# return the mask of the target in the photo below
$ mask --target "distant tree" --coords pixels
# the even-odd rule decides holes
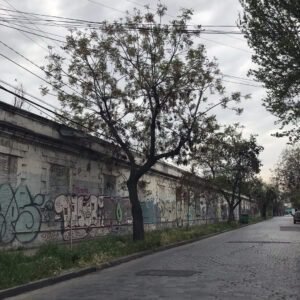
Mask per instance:
[[[261,217],[266,218],[267,214],[267,206],[268,204],[266,200],[266,195],[265,186],[264,182],[259,178],[255,177],[250,180],[248,185],[247,194],[251,199],[255,201],[259,209]]]
[[[267,202],[271,204],[272,214],[274,216],[278,216],[283,214],[283,204],[280,191],[279,191],[278,187],[275,186],[271,184],[267,184],[266,199]]]
[[[244,10],[239,20],[239,25],[247,40],[249,45],[255,52],[252,58],[253,62],[257,64],[258,68],[250,70],[250,74],[254,75],[258,81],[261,81],[267,89],[267,97],[263,100],[267,109],[276,116],[281,124],[281,129],[288,127],[276,135],[279,136],[289,136],[290,141],[295,141],[300,139],[300,128],[298,124],[300,113],[299,97],[300,95],[300,0],[239,0]]]
[[[285,150],[282,153],[276,168],[275,171],[275,176],[277,183],[284,193],[286,197],[290,200],[294,207],[300,208],[300,146],[296,146]]]
[[[239,125],[237,124],[233,126],[231,125],[225,128],[224,131],[220,131],[210,136],[211,140],[210,143],[199,150],[194,157],[195,164],[204,169],[204,175],[206,179],[210,180],[224,197],[228,204],[229,212],[228,217],[228,221],[231,222],[234,220],[234,209],[241,203],[242,199],[241,195],[243,186],[250,178],[259,173],[261,164],[258,157],[263,148],[257,144],[255,136],[252,136],[248,139],[242,137],[242,133],[239,130]]]
[[[265,183],[262,179],[255,177],[249,181],[246,193],[250,198],[256,202],[260,211],[261,218],[266,218],[268,214],[275,215],[281,215],[283,210],[283,204],[281,200],[279,188],[275,186],[277,185],[269,184]]]
[[[228,97],[224,96],[224,88],[221,83],[216,62],[208,60],[204,46],[194,44],[194,38],[199,36],[199,30],[192,30],[188,25],[193,11],[184,9],[181,14],[167,25],[160,22],[167,9],[159,3],[156,15],[148,11],[144,14],[136,9],[124,19],[113,22],[103,22],[99,30],[73,31],[66,39],[66,45],[62,48],[71,58],[64,57],[51,51],[48,57],[49,63],[45,70],[53,84],[61,102],[68,115],[90,128],[92,133],[96,131],[119,147],[126,156],[130,166],[130,173],[127,183],[133,218],[133,240],[140,240],[144,238],[143,216],[137,190],[137,184],[141,177],[161,159],[176,158],[178,163],[186,163],[189,148],[194,146],[195,139],[204,141],[216,116],[209,113],[213,107],[221,105],[225,108],[229,100],[239,101],[241,97],[240,93],[234,93]],[[60,89],[65,87],[65,79],[70,89],[68,94]],[[214,96],[208,97],[212,92]],[[68,66],[68,71],[63,70]],[[47,89],[42,90],[47,93]]]

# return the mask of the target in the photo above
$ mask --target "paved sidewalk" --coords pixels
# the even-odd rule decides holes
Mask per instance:
[[[71,280],[12,298],[15,299],[141,299],[145,300],[152,299],[237,299],[291,299],[300,300],[300,224],[293,225],[291,217],[279,217],[271,220],[246,227],[194,243],[144,257],[121,265],[79,278]]]

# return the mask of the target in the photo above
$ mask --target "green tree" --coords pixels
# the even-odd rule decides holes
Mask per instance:
[[[193,42],[199,35],[199,30],[191,30],[187,23],[191,18],[192,12],[186,9],[175,19],[168,24],[162,24],[161,20],[167,10],[164,6],[158,5],[156,14],[148,12],[144,13],[136,9],[124,19],[113,22],[104,22],[99,30],[73,31],[67,38],[63,49],[71,58],[57,54],[50,50],[46,71],[56,90],[67,115],[87,126],[94,132],[96,131],[117,146],[126,156],[130,166],[130,172],[127,183],[133,218],[133,240],[144,239],[143,217],[137,190],[138,180],[161,159],[176,158],[179,163],[185,162],[190,147],[194,146],[195,138],[204,140],[211,128],[216,116],[209,113],[213,107],[221,105],[225,108],[230,100],[239,101],[241,97],[240,93],[234,93],[227,98],[224,94],[224,88],[221,83],[218,69],[215,61],[208,60],[204,46]],[[65,80],[72,89],[67,93],[61,90],[65,85]],[[213,93],[213,97],[207,97]]]
[[[280,158],[275,171],[275,179],[279,187],[284,191],[285,197],[289,199],[293,206],[297,208],[300,207],[300,149],[299,145],[294,147],[290,148],[283,151]]]
[[[281,215],[283,212],[283,205],[279,190],[277,186],[273,184],[268,184],[264,182],[261,178],[254,177],[253,179],[248,182],[247,188],[244,193],[257,203],[262,218],[266,218],[268,214],[273,216],[274,215]]]
[[[223,131],[218,131],[210,136],[210,142],[195,153],[194,160],[196,165],[204,170],[203,173],[206,179],[210,180],[213,184],[224,197],[228,204],[229,211],[228,220],[230,222],[234,220],[234,209],[241,203],[242,199],[241,195],[244,184],[256,174],[260,172],[261,163],[258,157],[263,148],[257,144],[255,136],[252,136],[248,139],[242,137],[242,134],[239,130],[239,124],[227,126]]]
[[[299,95],[300,91],[300,1],[298,0],[239,0],[244,10],[240,18],[240,27],[246,38],[250,47],[256,52],[252,57],[253,62],[257,64],[258,68],[250,70],[250,74],[254,75],[258,81],[261,81],[267,89],[267,95],[263,102],[266,108],[277,117],[283,131],[275,135],[279,136],[289,136],[291,141],[297,141],[300,137],[300,129],[297,123],[300,115]]]
[[[267,187],[266,198],[269,204],[270,203],[272,206],[272,216],[278,216],[282,215],[284,211],[284,207],[280,191],[276,185],[268,184]]]

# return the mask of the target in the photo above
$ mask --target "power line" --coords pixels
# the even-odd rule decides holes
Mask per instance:
[[[30,31],[18,28],[6,25],[5,25],[2,23],[0,23],[0,25],[8,28],[14,29],[18,31],[34,35],[39,37],[43,37],[48,39],[54,41],[62,43],[66,43],[65,41],[59,40],[54,38],[48,37],[47,36],[32,32],[33,31]]]
[[[21,99],[31,104],[38,106],[38,107],[43,109],[60,117],[69,121],[71,121],[71,120],[66,117],[65,116],[58,113],[52,110],[37,103],[23,96],[11,91],[4,87],[5,86],[0,85],[0,89],[1,89],[6,92],[12,94],[12,95]],[[71,122],[73,122],[78,125],[81,124],[74,121]]]
[[[36,44],[43,49],[47,51],[47,49],[38,43],[33,39],[25,33],[21,31],[17,31],[28,39],[32,41],[32,42]],[[1,8],[0,10],[2,10]]]
[[[52,86],[54,85],[50,82],[49,82],[40,76],[36,74],[20,64],[19,64],[13,60],[1,53],[0,52],[0,56],[1,56],[20,67],[41,80],[50,85]],[[3,42],[1,40],[0,43],[7,47],[12,51],[19,55],[25,59],[36,67],[40,69],[47,74],[49,74],[48,73],[36,64],[17,51],[12,48]],[[222,79],[225,82],[242,85],[246,86],[259,87],[263,87],[261,86],[255,85],[239,82],[235,82]],[[80,96],[81,96],[80,93],[71,87],[65,84],[64,85],[68,87]],[[87,100],[90,102],[96,104],[94,101],[90,100]],[[60,90],[62,93],[66,93],[66,92],[60,89]],[[230,76],[232,77],[239,78],[236,76]]]
[[[14,25],[15,26],[16,26],[20,27],[25,28],[36,31],[49,35],[51,35],[62,38],[65,38],[65,36],[60,35],[46,31],[39,29],[38,28],[34,23],[33,26],[34,24],[37,29],[35,29],[31,27],[25,26],[24,24],[20,25],[17,23],[10,22]],[[1,19],[0,18],[0,22],[4,22],[9,24],[10,23],[9,21]],[[15,28],[11,27],[13,28],[11,29],[17,29]]]
[[[90,131],[92,130],[88,127],[61,114],[35,102],[25,97],[14,92],[9,90],[1,85],[0,84],[0,89],[10,94],[23,100],[32,105],[34,105],[51,113],[59,117],[60,118],[65,120],[87,130],[97,135],[99,135],[103,137],[112,142],[115,142],[113,138],[113,137],[107,135],[96,131]],[[137,153],[142,153],[131,147],[129,147],[129,149],[136,152]],[[41,111],[41,112],[45,113],[42,111]]]
[[[225,82],[237,84],[247,86],[257,87],[262,88],[263,86],[249,84],[240,82],[229,81],[227,80],[222,80]]]
[[[66,94],[66,92],[56,87],[50,82],[46,80],[40,76],[18,63],[1,53],[0,54],[0,55],[14,64],[28,72],[34,76],[38,78],[44,82],[57,89],[61,92],[65,94]],[[38,68],[42,71],[47,75],[52,76],[51,73],[50,73],[46,71],[35,63],[29,59],[19,52],[12,48],[3,42],[1,40],[0,43],[1,43],[15,53],[20,56],[33,65]],[[79,92],[77,90],[70,86],[65,83],[62,84],[74,92],[80,96],[81,96]],[[89,101],[93,103],[93,101],[89,100]],[[52,93],[52,95],[56,97],[56,95],[53,95]]]
[[[234,78],[246,81],[254,82],[258,82],[256,81],[248,78],[238,77],[240,76],[235,76],[227,74],[222,74],[223,76],[228,77]]]
[[[75,24],[86,24],[103,25],[105,22],[94,21],[82,19],[75,18],[71,18],[59,16],[43,14],[33,13],[18,10],[18,12],[19,12],[25,15],[38,16],[57,19],[62,20],[70,22],[70,24],[74,23]],[[237,28],[237,26],[235,25],[201,25],[201,27],[208,27],[223,28],[221,27],[228,28]],[[41,20],[43,21],[50,22],[54,21],[58,21],[59,20],[47,19]],[[0,7],[0,12],[1,10],[5,11],[16,12],[15,10],[5,9],[1,9]],[[185,24],[188,26],[195,26],[195,24]],[[114,9],[114,8],[107,6],[108,7],[112,9]],[[123,11],[119,12],[125,13],[127,13]],[[59,21],[62,22],[64,21]]]
[[[234,49],[249,53],[253,54],[253,53],[247,50],[237,47],[233,46],[223,43],[212,40],[206,38],[200,37],[200,39],[201,39],[215,43],[223,45]],[[89,0],[87,1],[97,4],[102,5],[104,5],[100,3],[95,1]],[[169,16],[173,18],[175,17],[167,13],[168,17]],[[133,2],[131,3],[137,4],[136,2],[127,0],[129,2]],[[206,31],[202,31],[202,33],[209,33]],[[215,34],[219,34],[222,32],[215,32]],[[114,8],[107,6],[109,8],[114,9]],[[240,31],[238,34],[242,34]],[[228,33],[226,34],[230,34],[232,33]],[[138,4],[138,5],[142,6],[139,4]],[[225,33],[224,31],[223,34]],[[237,27],[236,25],[235,27]],[[233,36],[232,38],[234,38]]]
[[[38,78],[48,84],[50,84],[49,82],[40,76],[31,71],[25,67],[16,62],[5,55],[1,53],[0,52],[0,56],[1,56],[14,64],[21,68],[30,73],[34,76]]]
[[[22,12],[20,12],[7,0],[1,0],[4,1],[6,3],[17,12],[20,14],[22,14]],[[42,40],[46,45],[46,43],[42,38]],[[26,16],[25,17],[26,19]]]
[[[248,53],[253,54],[253,52],[249,51],[248,50],[237,47],[230,45],[217,41],[216,41],[209,39],[201,37],[199,38],[213,43],[219,44],[223,46],[229,47],[235,49]]]
[[[57,120],[54,118],[54,117],[40,109],[34,105],[29,103],[26,103],[30,106],[28,107],[32,107],[37,110],[42,114],[46,115],[50,120],[55,121]],[[0,100],[1,102],[6,103],[7,103],[6,101],[2,100]],[[20,107],[20,109],[24,109],[22,108]],[[17,105],[16,107],[18,107]]]
[[[56,22],[59,20],[52,20],[58,18],[64,20],[68,20],[67,24],[61,23],[55,25],[61,26],[65,25],[77,27],[75,26],[84,26],[88,25],[90,29],[91,28],[95,28],[99,29],[99,27],[90,27],[96,25],[101,26],[105,25],[105,22],[90,21],[86,20],[79,19],[69,18],[54,16],[45,15],[25,12],[17,10],[13,12],[17,12],[34,16],[47,16],[53,19],[44,19],[46,20],[38,19],[39,20],[34,19],[30,20],[31,19],[26,18],[26,20],[33,24],[33,22],[42,21],[52,22]],[[224,31],[213,29],[214,30],[198,29],[187,29],[188,32],[201,32],[205,34],[243,34],[239,31]],[[215,27],[214,28],[228,27],[238,28],[235,26],[230,26],[222,25],[218,26],[214,25],[210,25],[206,26],[204,25],[199,27],[202,28],[206,27],[209,28]],[[135,26],[138,24],[118,23],[125,27],[129,26],[134,29],[139,29],[137,28],[133,28],[134,24]],[[90,1],[96,4],[103,5],[108,8],[113,9],[115,8],[102,4],[98,3],[94,1]],[[182,25],[170,24],[161,24],[171,27],[178,26]],[[23,20],[18,17],[14,19],[8,19],[7,22],[14,20]],[[143,29],[147,28],[148,24],[141,24],[138,26],[144,26]],[[186,24],[187,27],[192,26],[196,25]],[[123,10],[119,12],[125,13]],[[11,9],[7,11],[12,11]],[[24,23],[24,18],[23,21]],[[63,21],[58,21],[61,22]]]
[[[42,103],[49,106],[50,107],[54,108],[52,109],[56,109],[58,108],[48,102],[45,101],[25,91],[21,91],[28,96],[29,96]],[[0,82],[1,82],[6,85],[14,89],[15,90],[17,90],[18,87],[12,85],[5,81],[1,79],[0,78]]]
[[[29,103],[45,110],[55,115],[72,123],[76,125],[86,129],[90,131],[90,128],[87,127],[82,124],[71,119],[59,113],[37,103],[25,97],[14,92],[9,90],[1,85],[0,84],[0,89],[8,93],[25,101]],[[98,132],[97,134],[99,134]]]
[[[30,63],[34,65],[36,67],[40,69],[44,72],[45,72],[42,68],[32,61],[16,50],[9,46],[7,44],[0,40],[0,43],[7,48],[12,51],[16,54],[20,56]]]
[[[56,36],[61,37],[64,39],[65,39],[65,37],[50,33],[44,32],[46,31],[40,30],[40,29],[37,25],[32,22],[30,22],[30,19],[25,15],[27,14],[21,13],[23,12],[17,10],[13,5],[8,2],[8,0],[2,0],[4,1],[18,13],[18,14],[23,16],[23,14],[28,21],[29,19],[29,21],[36,29],[36,31],[42,32],[47,35],[48,38],[49,36],[48,34]],[[43,38],[41,39],[47,46],[48,48],[48,45]],[[32,27],[29,27],[25,26],[26,27],[32,30]],[[60,45],[56,42],[55,41],[56,45],[58,45],[60,48]],[[35,19],[39,19],[39,17],[35,16]],[[22,26],[24,29],[24,25]]]

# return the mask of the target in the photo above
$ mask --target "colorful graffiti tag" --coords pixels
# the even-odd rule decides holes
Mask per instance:
[[[63,239],[68,241],[71,237],[75,239],[81,239],[90,236],[96,235],[100,228],[103,232],[103,227],[109,227],[127,224],[131,224],[132,220],[131,215],[130,203],[128,198],[106,197],[105,196],[87,195],[78,196],[74,195],[60,195],[55,199],[54,204],[55,213],[59,215],[61,219],[61,226]]]
[[[128,198],[98,196],[92,195],[87,196],[65,195],[60,195],[53,200],[49,199],[47,195],[42,194],[32,195],[28,187],[24,185],[20,185],[15,189],[9,184],[2,184],[0,187],[0,244],[9,244],[14,242],[15,240],[21,243],[29,243],[35,240],[39,234],[42,241],[50,241],[62,239],[69,240],[71,237],[71,231],[73,239],[80,239],[89,236],[94,236],[111,232],[118,233],[123,225],[128,225],[132,223],[131,210],[130,202]]]
[[[0,187],[0,243],[6,244],[11,243],[16,239],[22,243],[28,243],[34,240],[40,229],[42,216],[39,209],[43,204],[45,199],[44,195],[38,194],[33,197],[30,192],[27,186],[18,186],[15,191],[10,184],[2,184]]]
[[[113,197],[94,195],[62,194],[50,199],[50,195],[38,194],[33,196],[27,186],[23,185],[14,188],[9,184],[2,184],[0,187],[0,244],[5,245],[13,243],[15,241],[23,244],[33,242],[37,237],[41,240],[37,242],[77,239],[82,239],[107,234],[118,234],[128,232],[131,228],[132,221],[130,201],[128,197]],[[177,226],[182,226],[184,221],[192,222],[198,219],[212,219],[216,218],[218,209],[217,198],[211,196],[210,201],[205,201],[205,198],[193,197],[192,201],[188,202],[181,199],[173,201],[153,198],[141,203],[145,223],[150,224],[167,224],[177,222]],[[222,219],[226,218],[227,209],[226,205],[221,205],[219,209]]]

